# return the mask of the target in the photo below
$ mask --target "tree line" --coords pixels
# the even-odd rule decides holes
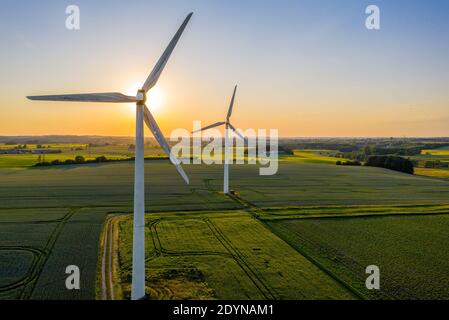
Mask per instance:
[[[388,169],[405,173],[410,174],[414,174],[414,167],[413,162],[409,159],[404,158],[399,156],[395,156],[387,155],[389,156],[378,155],[370,156],[365,163],[365,166],[379,167]]]
[[[136,159],[133,157],[118,159],[109,159],[104,156],[100,156],[93,159],[86,160],[83,156],[79,155],[72,159],[67,159],[62,161],[58,159],[51,161],[41,161],[33,165],[38,167],[43,166],[69,165],[89,164],[94,163],[114,162],[123,161],[133,161]],[[168,157],[145,157],[145,160],[168,160]]]

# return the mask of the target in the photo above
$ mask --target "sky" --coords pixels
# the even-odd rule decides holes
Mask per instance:
[[[48,0],[1,0],[0,8],[0,135],[30,135],[63,134],[133,136],[135,132],[135,105],[89,104],[27,101],[26,95],[92,92],[121,92],[132,94],[143,83],[171,38],[187,14],[193,10],[193,16],[171,57],[150,100],[149,106],[166,136],[177,127],[192,130],[192,121],[199,120],[205,125],[225,119],[234,84],[238,87],[232,122],[240,129],[278,129],[281,137],[332,137],[449,136],[449,1],[445,0],[302,0],[166,0],[162,1]],[[380,30],[368,30],[365,26],[365,8],[372,3],[380,8]],[[65,7],[73,4],[80,8],[80,30],[67,30]]]

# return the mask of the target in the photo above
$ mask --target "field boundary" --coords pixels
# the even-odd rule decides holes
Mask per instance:
[[[366,300],[367,298],[357,290],[329,270],[323,265],[318,261],[293,244],[275,230],[268,224],[264,220],[260,218],[261,213],[264,213],[264,210],[248,201],[242,198],[238,194],[235,193],[227,195],[233,200],[243,204],[247,204],[247,209],[250,214],[266,228],[293,249],[308,260],[317,267],[323,272],[329,276],[342,286],[348,290],[352,293],[357,297],[361,299]]]

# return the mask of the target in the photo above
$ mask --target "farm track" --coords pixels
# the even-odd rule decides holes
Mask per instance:
[[[34,256],[31,266],[26,275],[21,279],[13,283],[3,287],[0,287],[0,292],[4,293],[18,288],[22,288],[19,295],[19,299],[30,299],[37,281],[42,271],[47,260],[51,253],[54,246],[66,223],[79,209],[77,208],[71,208],[62,218],[49,221],[45,223],[56,223],[56,227],[54,228],[43,249],[31,247],[19,246],[4,246],[0,247],[0,250],[22,250],[32,252]],[[40,221],[37,221],[38,224],[44,222]],[[28,221],[27,223],[33,223],[33,221]]]
[[[114,283],[114,256],[115,240],[114,233],[115,229],[114,226],[116,222],[114,217],[110,218],[107,218],[105,225],[103,239],[103,252],[101,266],[101,287],[102,289],[101,294],[102,300],[115,300]]]

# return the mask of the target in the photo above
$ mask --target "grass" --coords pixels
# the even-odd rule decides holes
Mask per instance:
[[[377,257],[384,255],[383,266],[390,260],[386,275],[399,283],[404,280],[393,269],[402,270],[402,265],[413,265],[417,259],[420,284],[412,281],[418,297],[428,297],[430,288],[435,284],[437,295],[441,296],[439,286],[428,278],[436,275],[443,279],[440,262],[448,257],[433,246],[440,243],[446,224],[432,215],[448,212],[449,181],[403,174],[384,169],[365,167],[349,167],[293,161],[280,161],[278,174],[271,176],[259,176],[258,166],[249,165],[231,165],[231,189],[237,190],[242,202],[222,195],[222,166],[185,166],[192,183],[186,187],[168,160],[146,161],[145,169],[147,217],[147,292],[155,299],[190,298],[213,299],[278,299],[355,298],[342,283],[360,291],[361,275],[344,265],[338,270],[339,260],[331,264],[333,255],[326,246],[339,245],[336,249],[345,254],[345,236],[361,245],[346,252],[360,263],[369,262],[359,257],[363,245]],[[95,297],[95,277],[97,273],[99,239],[105,216],[112,213],[123,214],[132,213],[133,187],[133,162],[24,169],[0,168],[0,299],[26,298],[45,299],[91,299]],[[131,221],[127,218],[120,225],[120,276],[124,296],[128,297],[130,287]],[[72,263],[81,267],[82,287],[81,291],[69,291],[64,288],[65,267]],[[339,215],[343,221],[354,221],[353,225],[336,224],[342,238],[321,239],[323,251],[302,244],[316,241],[318,226],[323,225],[323,237],[327,234],[337,237],[332,231]],[[386,288],[381,297],[403,297],[404,292]],[[425,259],[437,259],[435,268],[429,263],[427,272],[423,267]],[[416,215],[418,223],[410,223],[409,214]],[[377,221],[366,216],[378,215]],[[302,231],[296,233],[297,222]],[[390,248],[398,242],[398,250]],[[394,254],[402,259],[396,263]]]
[[[78,166],[35,168],[27,170],[0,169],[0,250],[3,257],[0,272],[0,299],[91,299],[95,297],[95,289],[99,238],[105,215],[111,212],[132,212],[133,186],[133,163],[113,163]],[[150,209],[167,210],[178,208],[186,210],[206,210],[213,207],[229,209],[238,207],[235,203],[207,189],[202,179],[196,180],[194,175],[200,175],[201,171],[193,170],[192,186],[184,186],[171,164],[166,161],[151,161],[146,165],[147,181],[153,181],[152,185],[147,184],[147,205],[151,205]],[[65,268],[72,263],[80,267],[82,290],[69,291],[65,287]],[[15,261],[16,265],[13,269],[10,264]]]
[[[100,233],[107,210],[104,208],[85,208],[81,210],[76,210],[59,231],[52,247],[51,252],[42,270],[31,295],[31,299],[63,299],[67,300],[76,299],[92,299],[95,291],[97,263],[97,253]],[[75,265],[79,267],[80,271],[80,290],[68,290],[65,286],[65,280],[68,275],[64,272],[67,265]]]
[[[353,299],[354,295],[274,235],[260,223],[244,212],[230,213],[197,213],[193,212],[183,216],[167,213],[160,215],[147,215],[147,292],[152,299],[204,298],[209,299]],[[130,262],[131,258],[132,222],[128,219],[121,223],[119,246],[121,268],[122,272],[121,277],[124,287],[125,297],[129,296]]]
[[[412,205],[369,205],[347,206],[311,206],[289,207],[281,208],[277,207],[273,208],[265,208],[260,214],[260,219],[266,220],[289,219],[304,219],[317,218],[340,217],[356,217],[402,215],[432,215],[436,214],[449,213],[449,204],[427,204],[421,205],[416,204]]]
[[[430,150],[422,150],[421,154],[424,155],[441,156],[445,156],[449,157],[449,150],[447,149],[432,149]]]
[[[0,288],[5,287],[12,284],[17,282],[26,277],[30,270],[32,263],[34,257],[33,254],[25,250],[16,249],[10,248],[0,248],[0,270],[2,270],[2,276],[0,279]]]
[[[447,165],[449,162],[449,149],[445,148],[440,148],[442,149],[438,149],[422,150],[421,155],[410,157],[414,160],[418,162],[418,164],[415,168],[415,173],[416,175],[432,177],[445,178],[449,178],[449,168],[426,168],[425,166],[427,161],[440,161],[442,165]]]
[[[416,175],[434,177],[445,178],[449,178],[449,169],[428,168],[415,168],[415,173]]]
[[[232,166],[231,171],[231,189],[236,189],[245,200],[264,208],[299,206],[358,205],[402,205],[406,204],[413,205],[448,203],[449,195],[449,181],[420,177],[401,173],[379,168],[367,167],[354,167],[322,165],[318,164],[281,162],[278,173],[273,176],[258,176],[258,171],[256,167],[244,166]],[[210,184],[213,189],[217,191],[221,189],[221,180],[214,181]]]
[[[73,159],[77,156],[82,156],[87,160],[93,160],[97,157],[104,156],[111,160],[120,159],[125,159],[134,156],[134,150],[130,149],[128,145],[115,145],[95,146],[89,147],[83,144],[45,144],[46,149],[51,150],[60,150],[62,153],[38,154],[31,154],[27,153],[21,154],[0,154],[0,168],[27,168],[39,162],[39,159],[49,162],[56,160],[64,161],[68,159]],[[165,156],[164,152],[158,147],[145,145],[145,156]],[[0,144],[0,150],[8,149],[12,149],[18,145],[10,145]],[[33,144],[27,144],[27,150],[33,150],[37,148],[37,145]]]
[[[335,165],[337,161],[347,161],[348,159],[337,157],[331,156],[331,151],[325,150],[294,150],[294,155],[289,155],[281,156],[281,160],[286,161],[293,162],[306,163],[329,164],[333,164]]]
[[[133,189],[133,173],[134,167],[132,162],[127,163],[94,164],[78,166],[74,165],[43,168],[35,168],[28,170],[0,170],[2,182],[0,186],[0,208],[68,207],[102,206],[115,207],[122,211],[132,211]],[[169,211],[174,209],[181,210],[192,210],[216,208],[235,208],[236,206],[233,202],[207,189],[203,180],[205,176],[219,180],[222,173],[216,168],[193,166],[189,170],[191,185],[185,185],[169,161],[156,160],[147,162],[145,175],[147,184],[146,192],[147,204],[150,210]]]
[[[291,244],[318,261],[326,268],[366,297],[373,299],[449,299],[447,284],[449,280],[449,257],[447,231],[449,227],[449,216],[444,215],[436,216],[404,216],[365,218],[353,218],[282,220],[269,222],[277,234],[288,239]],[[366,278],[365,269],[367,265],[376,265],[380,268],[381,286],[381,291],[370,291],[363,286]]]

